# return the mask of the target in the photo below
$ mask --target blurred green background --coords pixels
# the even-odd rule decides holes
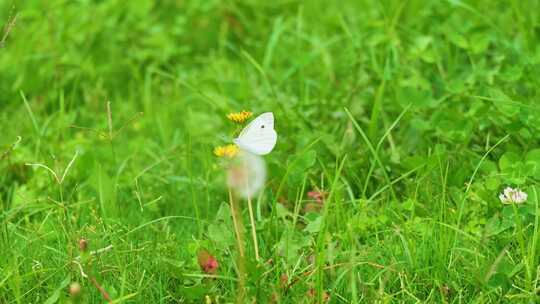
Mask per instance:
[[[215,146],[227,144],[240,129],[224,117],[232,111],[274,112],[279,139],[275,150],[265,158],[270,171],[266,189],[257,202],[259,240],[265,260],[273,259],[274,264],[261,268],[248,264],[248,296],[260,302],[312,303],[326,291],[332,303],[378,302],[533,302],[538,300],[538,227],[537,182],[540,177],[540,45],[540,1],[518,1],[254,1],[0,1],[0,24],[17,19],[0,52],[0,249],[0,303],[51,303],[68,301],[66,285],[74,280],[83,283],[83,302],[102,302],[101,295],[73,264],[79,237],[88,238],[93,250],[115,244],[114,252],[96,259],[90,268],[115,300],[142,303],[201,303],[207,294],[224,304],[237,297],[235,254],[222,162],[211,153]],[[208,248],[219,258],[222,280],[201,279],[195,255],[200,247]],[[497,196],[505,185],[521,187],[529,193],[529,202],[519,210],[501,206]],[[295,212],[309,203],[305,192],[315,189],[332,193],[321,212]],[[60,185],[47,170],[26,165],[30,163],[46,165],[60,176],[75,154],[77,158]],[[292,288],[279,287],[285,273]],[[328,271],[325,266],[346,264]],[[362,266],[373,262],[383,268]]]

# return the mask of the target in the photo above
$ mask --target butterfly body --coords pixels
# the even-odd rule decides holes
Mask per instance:
[[[243,150],[258,155],[266,155],[272,151],[277,141],[277,134],[274,129],[274,117],[272,112],[266,112],[257,117],[244,128],[238,137],[232,141]]]

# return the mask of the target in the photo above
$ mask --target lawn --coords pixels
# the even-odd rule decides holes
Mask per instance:
[[[6,0],[0,4],[0,303],[15,303],[540,303],[540,0],[361,1],[357,0],[114,1]],[[266,112],[273,112],[278,141],[270,154],[252,157],[246,169],[258,176],[266,166],[266,179],[260,178],[262,188],[246,196],[231,180],[231,170],[250,154],[230,145],[249,121]],[[245,112],[229,119],[228,114]]]

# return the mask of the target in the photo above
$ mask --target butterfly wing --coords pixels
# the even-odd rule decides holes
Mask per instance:
[[[239,146],[243,150],[259,155],[264,155],[270,153],[274,147],[277,141],[277,134],[274,129],[274,117],[272,112],[268,112],[260,115],[247,125],[237,138],[233,142]]]

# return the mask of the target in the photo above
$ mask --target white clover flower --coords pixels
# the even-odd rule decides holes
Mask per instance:
[[[245,151],[241,151],[233,160],[230,164],[227,171],[227,180],[228,186],[232,188],[239,195],[244,198],[251,198],[264,186],[266,179],[266,167],[263,158],[257,155]]]
[[[514,189],[510,187],[504,188],[504,192],[499,195],[499,198],[503,204],[521,204],[527,201],[528,195],[524,192],[518,189],[518,188]]]

